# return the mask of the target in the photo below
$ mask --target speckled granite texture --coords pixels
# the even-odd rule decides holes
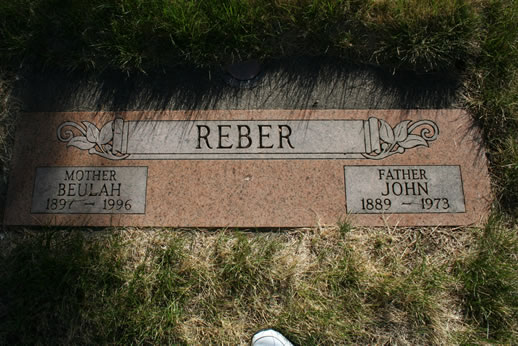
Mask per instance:
[[[486,219],[491,201],[491,194],[485,153],[477,130],[466,113],[459,109],[387,110],[347,110],[343,109],[313,110],[269,110],[122,111],[118,112],[95,111],[50,113],[24,113],[20,120],[17,133],[4,221],[9,225],[161,226],[210,227],[292,227],[334,224],[345,217],[355,225],[467,225],[478,224]],[[113,159],[108,155],[122,156],[114,153],[111,134],[116,133],[114,128],[102,131],[104,125],[117,118],[127,121],[214,120],[239,120],[266,121],[273,119],[304,121],[343,119],[369,122],[369,118],[382,119],[375,132],[380,138],[380,143],[371,138],[374,130],[370,130],[368,147],[379,145],[379,150],[371,155],[378,155],[383,149],[383,143],[405,139],[397,125],[408,120],[411,124],[423,120],[434,121],[439,131],[436,139],[425,143],[404,144],[408,147],[403,153],[396,153],[381,159],[366,158],[330,159],[311,158],[293,159],[241,159],[199,160],[190,156],[183,160]],[[447,213],[393,214],[389,212],[378,214],[346,214],[346,202],[344,168],[348,165],[384,165],[395,166],[460,165],[465,205],[465,212]],[[107,203],[110,214],[59,214],[60,199],[67,199],[65,205],[77,196],[77,190],[54,191],[47,202],[50,214],[31,213],[36,169],[49,166],[102,168],[125,166],[147,167],[145,214],[124,213],[126,200],[117,206],[117,187],[124,189],[125,182],[115,186],[115,191],[94,191],[96,203]],[[85,130],[85,140],[78,139],[71,146],[57,137],[57,128],[66,121],[73,122]],[[82,121],[87,121],[100,130],[98,134],[90,128]],[[417,130],[409,134],[417,136],[423,134]],[[106,183],[113,183],[108,172]],[[96,184],[96,188],[101,190],[103,185]],[[105,156],[96,154],[92,150],[99,152]],[[67,182],[74,180],[70,175]]]

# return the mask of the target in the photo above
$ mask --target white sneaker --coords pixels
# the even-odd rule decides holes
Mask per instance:
[[[293,346],[293,344],[280,333],[272,329],[268,329],[259,332],[254,335],[252,339],[251,345],[254,346]]]

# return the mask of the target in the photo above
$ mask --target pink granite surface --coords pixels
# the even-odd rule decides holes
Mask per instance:
[[[383,226],[387,225],[414,226],[427,225],[478,225],[487,218],[492,199],[486,159],[478,132],[465,112],[461,110],[226,110],[220,111],[107,112],[31,113],[24,114],[19,121],[7,198],[4,223],[8,225],[140,226],[201,227],[294,227],[336,224],[339,219],[346,217],[355,225]],[[128,120],[231,120],[290,119],[367,119],[372,116],[383,119],[393,126],[404,120],[431,119],[440,127],[440,135],[428,148],[421,147],[381,160],[350,159],[314,160],[109,160],[66,145],[56,138],[56,128],[65,121],[79,122],[86,120],[100,126],[118,117]],[[461,165],[466,212],[451,214],[364,214],[346,215],[346,203],[343,168],[347,165]],[[148,166],[146,214],[31,214],[31,203],[36,168],[50,166]]]

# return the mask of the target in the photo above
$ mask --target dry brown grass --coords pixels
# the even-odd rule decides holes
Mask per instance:
[[[302,344],[314,342],[325,343],[356,342],[414,344],[449,344],[469,329],[463,316],[461,302],[456,293],[456,280],[449,275],[453,264],[468,253],[475,237],[471,229],[433,228],[355,228],[344,234],[336,227],[299,230],[288,230],[262,233],[250,232],[191,230],[137,229],[132,228],[90,233],[89,237],[98,238],[116,235],[121,243],[121,254],[127,275],[142,265],[150,278],[160,271],[156,259],[173,244],[182,244],[178,271],[189,277],[191,293],[185,304],[181,320],[175,331],[180,339],[192,344],[207,344],[248,343],[252,334],[259,329],[270,327],[281,329],[294,340]]]
[[[178,230],[129,228],[122,230],[82,231],[87,248],[99,242],[115,261],[122,263],[121,274],[123,283],[118,290],[126,290],[131,286],[137,272],[141,274],[138,278],[143,286],[155,287],[167,270],[184,279],[184,291],[174,293],[185,297],[178,322],[174,327],[154,325],[156,335],[142,340],[164,341],[169,333],[174,333],[176,340],[194,344],[247,344],[254,332],[263,328],[273,327],[281,330],[294,341],[301,344],[316,343],[330,344],[345,343],[449,344],[458,342],[459,335],[466,335],[471,329],[464,316],[462,302],[458,294],[458,281],[452,274],[453,265],[469,253],[476,236],[471,229],[435,228],[353,228],[345,234],[337,227],[261,232],[242,232],[227,230]],[[0,244],[22,244],[40,236],[37,231],[7,232]],[[53,234],[53,242],[59,244],[71,236],[67,230]],[[127,318],[128,311],[120,310],[120,318]],[[81,308],[86,310],[100,308],[86,305]],[[90,310],[87,314],[97,314],[103,311]],[[141,302],[141,309],[150,308]],[[132,328],[144,328],[141,323]],[[68,336],[72,341],[79,336]]]
[[[504,222],[481,230],[466,228],[395,228],[329,227],[261,232],[226,230],[116,229],[99,230],[11,229],[0,233],[0,338],[0,344],[33,343],[120,343],[248,344],[252,334],[261,328],[275,327],[299,344],[450,344],[515,343],[518,338],[518,245],[516,225]],[[369,11],[360,11],[351,18],[355,36],[346,30],[340,38],[332,31],[321,33],[322,24],[336,17],[341,24],[341,7],[326,13],[327,1],[315,2],[295,24],[290,24],[282,34],[296,41],[293,51],[307,45],[300,38],[310,37],[309,43],[318,43],[312,53],[327,52],[330,43],[353,61],[377,62],[388,68],[407,68],[424,71],[461,68],[466,74],[464,95],[469,108],[483,128],[502,205],[509,216],[516,212],[518,147],[516,137],[516,29],[516,6],[512,1],[429,2],[413,1],[370,1]],[[15,117],[19,106],[12,96],[12,76],[0,73],[0,152],[3,187],[6,181]],[[135,40],[129,40],[119,53],[101,48],[100,60],[122,69],[138,69],[142,66]],[[203,62],[220,48],[221,40],[210,40],[200,53],[190,60]],[[90,65],[89,55],[70,60],[70,66]],[[289,26],[297,24],[303,31],[293,33]],[[130,34],[139,34],[138,25],[128,29]],[[161,64],[147,57],[147,64]]]

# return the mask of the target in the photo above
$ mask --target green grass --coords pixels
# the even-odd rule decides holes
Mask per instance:
[[[424,262],[412,268],[414,259],[401,261],[399,250],[414,251],[416,246],[401,239],[400,245],[377,256],[368,256],[368,248],[372,242],[357,240],[371,237],[353,228],[345,236],[337,229],[329,229],[322,233],[295,232],[260,234],[232,232],[154,231],[140,232],[110,230],[85,236],[84,232],[56,231],[24,233],[25,237],[3,252],[0,267],[3,314],[0,326],[0,344],[30,343],[148,343],[155,344],[246,343],[255,331],[269,326],[281,330],[291,339],[300,344],[364,343],[383,340],[388,336],[402,342],[444,342],[448,340],[441,331],[447,325],[442,319],[444,306],[441,297],[455,281],[442,271],[449,261],[437,251],[429,255],[442,257],[441,265]]]
[[[220,231],[108,230],[95,232],[47,231],[11,233],[2,245],[0,296],[0,344],[96,343],[203,344],[247,343],[256,330],[272,327],[280,330],[297,344],[376,343],[449,344],[453,343],[504,342],[514,340],[517,320],[516,283],[518,264],[508,256],[517,246],[516,238],[499,224],[492,228],[496,233],[488,233],[480,239],[473,230],[456,231],[452,241],[451,229],[351,229],[344,235],[337,227],[311,232],[292,231],[259,233]],[[492,327],[486,335],[486,323]]]
[[[7,306],[4,322],[0,328],[0,343],[5,344],[15,344],[19,343],[32,344],[53,340],[67,342],[66,337],[70,328],[81,330],[88,321],[83,321],[81,306],[95,293],[108,294],[115,292],[125,280],[121,275],[121,263],[117,258],[102,251],[100,244],[94,244],[90,247],[85,246],[84,238],[77,233],[67,234],[50,231],[37,236],[30,241],[18,245],[8,257],[2,256],[2,263],[0,267],[1,277],[2,303]],[[107,245],[116,252],[118,245],[108,239]]]
[[[212,1],[126,0],[111,2],[99,0],[86,1],[73,0],[11,0],[0,3],[0,57],[16,63],[23,61],[33,64],[65,66],[72,69],[96,69],[113,68],[128,71],[142,70],[186,63],[205,65],[252,58],[273,58],[282,56],[331,54],[354,61],[377,63],[395,68],[406,68],[426,71],[449,69],[472,53],[472,45],[476,42],[477,7],[466,0],[417,1],[287,0],[276,1],[272,0],[258,1],[238,0]]]
[[[256,330],[273,326],[298,344],[376,343],[445,344],[516,343],[518,326],[518,97],[518,2],[511,0],[342,0],[213,1],[123,0],[113,2],[97,0],[13,0],[0,2],[0,139],[2,170],[6,173],[18,105],[11,95],[13,77],[22,66],[94,71],[113,70],[135,73],[185,64],[208,66],[251,58],[266,59],[302,55],[339,57],[344,64],[372,64],[394,72],[409,70],[419,73],[449,72],[462,82],[463,103],[481,128],[488,155],[496,200],[492,218],[484,229],[360,229],[343,220],[336,227],[278,232],[134,230],[76,231],[36,230],[10,230],[0,233],[0,344],[129,343],[226,344],[247,343]]]
[[[518,153],[517,149],[518,131],[518,50],[518,3],[511,1],[488,1],[481,14],[483,19],[480,31],[479,54],[469,65],[466,71],[466,105],[476,120],[478,120],[483,131],[491,164],[490,168],[495,177],[494,181],[498,198],[498,206],[514,217],[518,214]]]
[[[478,334],[491,342],[512,342],[518,339],[518,236],[515,228],[508,228],[500,221],[492,219],[483,231],[482,230],[474,251],[471,255],[458,264],[457,273],[463,285],[463,292],[467,316],[476,325]]]

